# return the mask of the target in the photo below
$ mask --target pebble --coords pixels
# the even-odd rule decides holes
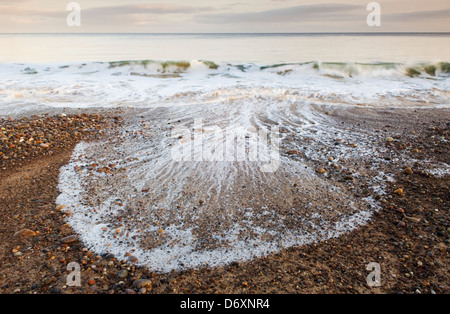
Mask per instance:
[[[120,279],[126,279],[126,278],[128,275],[128,271],[126,270],[122,270],[117,274],[117,278]]]
[[[405,216],[405,218],[409,220],[414,222],[418,223],[422,220],[420,218]]]
[[[132,263],[136,263],[138,262],[138,258],[132,255],[130,256],[129,256],[127,260],[128,260],[128,262]]]
[[[66,207],[66,205],[61,205],[61,204],[57,206],[56,209],[58,211],[60,211]]]
[[[31,237],[36,235],[37,234],[33,231],[28,229],[24,229],[20,231],[19,231],[14,234],[14,237]]]
[[[115,257],[114,254],[109,253],[105,255],[104,258],[105,259],[108,261],[112,261]]]
[[[133,282],[133,287],[134,287],[138,289],[147,288],[147,289],[152,287],[152,281],[147,279],[139,279]]]
[[[76,235],[72,235],[67,237],[66,237],[60,240],[64,244],[70,244],[75,242],[79,239],[78,238]]]
[[[405,167],[407,168],[404,168],[402,172],[403,174],[412,175],[414,173],[412,169],[409,167]]]
[[[82,135],[97,136],[100,128],[107,129],[120,122],[120,117],[103,117],[97,114],[79,114],[81,115],[60,116],[52,116],[45,115],[38,117],[15,119],[6,119],[0,118],[0,150],[1,162],[7,163],[12,166],[23,162],[24,158],[48,154],[50,148],[58,149],[65,146],[78,142]]]
[[[50,285],[52,283],[52,279],[50,277],[46,277],[42,280],[44,281],[42,282],[44,286]]]

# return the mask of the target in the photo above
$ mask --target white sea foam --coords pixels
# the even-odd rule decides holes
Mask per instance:
[[[315,172],[315,163],[324,164],[327,160],[321,151],[321,147],[329,147],[328,153],[338,160],[373,160],[378,152],[369,144],[374,140],[370,134],[357,133],[349,134],[346,130],[327,123],[325,116],[314,109],[314,105],[285,90],[272,90],[264,88],[258,96],[244,89],[237,95],[226,89],[205,96],[205,100],[186,105],[140,110],[138,118],[128,117],[119,142],[116,138],[106,143],[84,143],[77,146],[70,164],[62,169],[60,180],[61,194],[56,202],[67,205],[72,214],[68,220],[87,246],[100,253],[110,252],[120,257],[131,251],[139,259],[139,263],[156,271],[223,265],[237,260],[242,261],[269,254],[294,245],[301,245],[341,235],[366,223],[378,208],[374,200],[357,198],[343,185]],[[199,161],[181,162],[174,160],[171,151],[172,146],[183,139],[171,136],[173,128],[180,125],[191,131],[200,117],[204,120],[203,128],[213,125],[229,129],[268,128],[275,125],[285,128],[288,133],[276,133],[282,144],[304,152],[304,157],[292,158],[281,154],[279,167],[273,174],[260,171],[260,164],[248,161],[238,162],[233,161],[205,162]],[[86,166],[95,162],[101,164],[116,164],[117,173],[112,176],[89,171]],[[368,173],[377,173],[377,168],[367,173],[354,173],[356,179],[363,183],[369,176],[371,184],[377,187],[382,186],[385,178],[370,177]],[[333,145],[337,137],[360,146]],[[208,140],[205,147],[218,146]],[[298,141],[291,141],[289,136],[295,135]],[[163,236],[157,234],[160,228],[164,229]],[[117,223],[117,217],[122,217],[122,224]]]
[[[56,202],[68,205],[64,210],[71,213],[68,221],[88,247],[99,253],[109,252],[123,258],[127,252],[132,252],[139,260],[140,265],[146,266],[155,271],[167,272],[176,269],[196,268],[204,266],[218,266],[268,255],[281,249],[297,245],[303,245],[341,235],[367,223],[378,206],[373,200],[362,200],[348,203],[356,213],[338,215],[339,220],[330,220],[324,216],[323,208],[315,208],[311,203],[307,215],[295,217],[306,224],[308,229],[294,229],[283,227],[290,219],[274,209],[268,210],[264,209],[259,213],[251,208],[244,208],[245,218],[234,222],[231,227],[213,237],[217,242],[226,242],[228,245],[204,250],[197,249],[199,237],[194,231],[195,227],[185,226],[202,218],[189,212],[197,198],[189,199],[184,205],[188,208],[178,209],[176,205],[185,186],[183,182],[187,176],[196,176],[196,171],[188,166],[183,172],[180,168],[174,177],[168,175],[171,180],[176,180],[176,185],[166,186],[167,181],[160,178],[162,164],[157,156],[151,163],[139,162],[134,167],[128,162],[127,167],[134,168],[127,173],[127,178],[115,178],[116,182],[107,188],[107,195],[100,206],[85,205],[87,201],[95,201],[99,199],[87,192],[88,182],[87,177],[93,173],[85,173],[74,170],[76,166],[81,167],[85,166],[90,154],[98,149],[82,142],[75,149],[71,163],[62,169],[59,186],[61,193]],[[328,203],[328,193],[347,198],[351,197],[339,188],[331,186],[309,170],[303,171],[301,164],[292,163],[286,167],[298,175],[298,180],[304,180],[311,190],[305,194],[313,200],[318,197],[312,190],[320,191]],[[142,213],[136,213],[126,225],[127,236],[123,233],[117,235],[111,226],[112,220],[106,217],[120,216],[121,209],[113,205],[114,200],[124,200],[124,196],[131,200],[130,204],[125,201],[124,207],[135,208],[141,206],[147,209]],[[139,229],[146,225],[146,234],[156,233],[160,227],[156,225],[147,225],[157,214],[160,221],[165,219],[173,221],[164,231],[165,243],[151,247],[142,247]],[[216,166],[208,167],[202,166],[202,172],[207,172],[199,178],[205,186],[221,184],[236,188],[231,181],[237,179],[227,176],[220,178],[228,171]],[[214,214],[216,220],[235,220],[239,215],[235,212],[220,208],[221,200],[207,199],[207,202],[218,202],[211,207],[216,212],[203,211],[203,214]],[[146,198],[138,195],[140,189],[151,184],[154,194],[165,193],[164,201],[151,205],[155,199],[145,202]],[[239,236],[243,232],[253,231],[255,235],[247,239]],[[158,215],[164,207],[170,211],[162,216]],[[268,225],[282,226],[271,230]],[[264,240],[264,236],[270,236],[270,240]],[[215,174],[214,180],[207,177]],[[338,211],[330,207],[329,212]],[[252,175],[253,179],[258,180],[257,176]],[[133,203],[133,198],[140,200]],[[111,229],[106,232],[101,228]],[[80,155],[86,156],[79,160]],[[289,182],[279,182],[284,185]],[[137,240],[132,239],[137,235]]]
[[[431,65],[436,68],[434,77],[423,71],[424,65],[378,64],[326,63],[314,62],[299,64],[269,65],[215,63],[196,60],[187,62],[130,61],[65,64],[0,64],[0,113],[5,115],[48,108],[126,107],[149,107],[170,106],[208,101],[213,97],[239,97],[240,93],[252,94],[255,98],[274,93],[287,97],[296,97],[313,101],[337,105],[390,106],[425,106],[448,107],[449,80],[448,73],[439,70],[439,63]],[[406,76],[409,68],[417,69],[417,75],[413,77]]]

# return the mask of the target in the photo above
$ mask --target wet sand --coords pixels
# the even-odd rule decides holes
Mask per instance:
[[[246,262],[236,262],[230,265],[164,273],[153,273],[144,267],[135,267],[126,256],[96,255],[86,249],[81,241],[67,237],[76,234],[67,222],[67,213],[57,207],[58,180],[61,167],[69,162],[75,143],[90,134],[83,134],[68,141],[56,138],[54,146],[61,146],[50,154],[45,146],[28,156],[18,156],[1,161],[0,186],[2,202],[0,209],[0,293],[155,293],[448,293],[449,191],[448,175],[434,176],[427,167],[429,161],[449,163],[449,144],[444,138],[448,138],[450,111],[446,109],[414,110],[357,108],[333,110],[329,108],[325,113],[336,125],[343,124],[350,131],[376,133],[380,140],[372,145],[384,156],[383,171],[396,180],[385,182],[386,195],[374,195],[380,207],[369,224],[341,236],[314,244],[284,249],[278,253]],[[371,192],[361,181],[347,178],[349,174],[328,170],[330,182],[339,182],[352,190],[355,195],[368,196]],[[82,264],[82,286],[75,288],[64,287],[68,272],[66,268],[71,261]],[[367,265],[371,262],[378,262],[381,267],[381,288],[371,288],[366,285]],[[312,165],[312,167],[333,168],[332,163]],[[420,162],[407,163],[406,155]],[[54,124],[44,124],[43,128],[54,129]],[[288,154],[290,147],[284,147],[282,153]],[[136,283],[140,278],[148,281]],[[123,115],[137,114],[131,111]],[[9,122],[2,121],[2,127]],[[290,135],[295,143],[295,135]]]

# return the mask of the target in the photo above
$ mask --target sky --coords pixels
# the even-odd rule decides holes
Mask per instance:
[[[0,33],[256,33],[317,32],[450,32],[450,0],[384,0],[376,1],[381,6],[381,26],[368,27],[366,20],[368,13],[367,6],[372,0],[227,0],[146,0],[82,0],[76,1],[81,7],[81,25],[72,27],[67,25],[67,5],[73,1],[51,0],[0,0]]]

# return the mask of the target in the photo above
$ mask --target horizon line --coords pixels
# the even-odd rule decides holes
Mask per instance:
[[[212,32],[208,33],[200,32],[182,32],[184,33],[170,32],[166,33],[162,32],[156,32],[152,33],[148,32],[0,32],[0,34],[5,35],[12,35],[29,34],[36,35],[40,34],[45,35],[93,35],[97,34],[99,35],[106,34],[129,35],[133,34],[134,35],[138,34],[147,35],[291,35],[303,35],[338,34],[355,34],[368,35],[399,34],[401,35],[406,34],[446,34],[450,35],[450,32],[413,32],[409,31],[407,32]]]

